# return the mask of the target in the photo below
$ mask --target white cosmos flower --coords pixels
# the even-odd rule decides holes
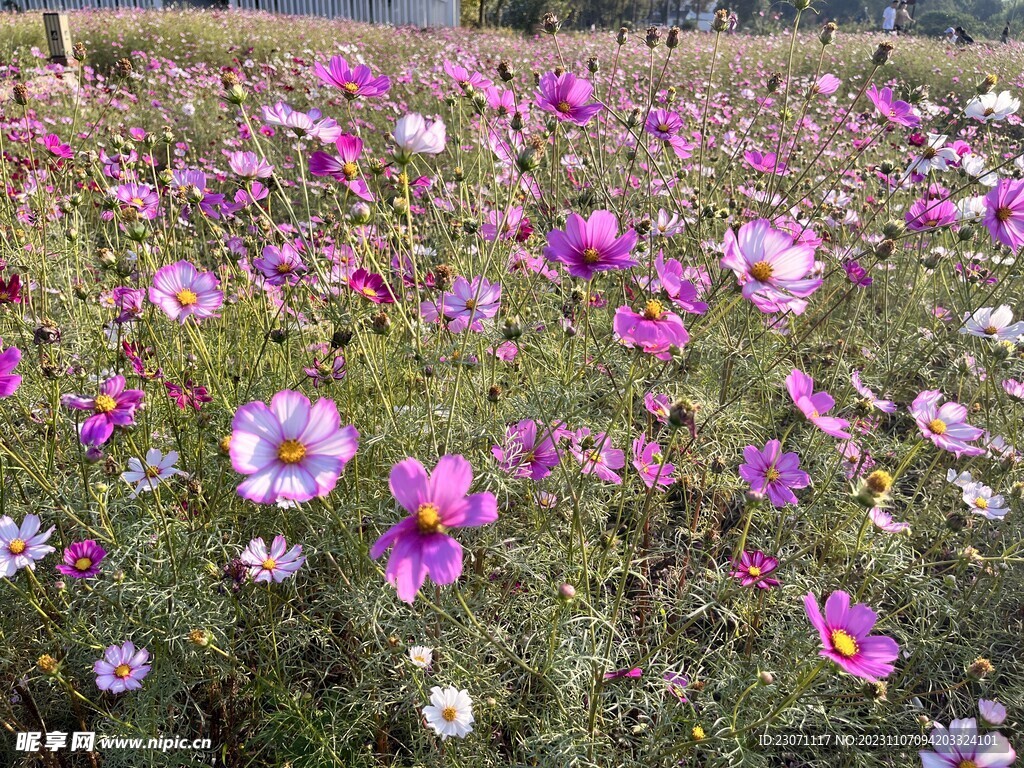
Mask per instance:
[[[958,474],[955,469],[949,469],[946,476],[947,481],[961,488],[964,488],[974,482],[972,475],[969,471],[965,471]]]
[[[409,655],[410,659],[415,666],[422,669],[428,668],[432,661],[432,649],[425,646],[414,646],[409,649]]]
[[[975,311],[972,316],[964,316],[965,324],[960,333],[1002,341],[1016,341],[1024,332],[1024,321],[1013,322],[1012,308],[1008,305],[1002,305],[997,308],[981,308]]]
[[[974,178],[982,185],[988,187],[993,187],[998,184],[999,178],[998,174],[992,171],[986,170],[985,160],[982,156],[974,154],[968,154],[961,159],[961,166],[966,173]]]
[[[407,162],[413,155],[422,154],[436,155],[444,151],[446,139],[446,128],[444,122],[439,119],[428,125],[421,114],[411,113],[399,119],[392,134],[397,148],[396,158],[401,162]]]
[[[946,171],[950,163],[956,163],[959,157],[954,149],[945,146],[948,136],[939,134],[928,134],[927,143],[921,151],[921,155],[912,161],[907,171],[907,176],[913,172],[926,176],[933,170],[940,172]]]
[[[132,457],[128,459],[129,470],[122,473],[121,478],[130,484],[137,485],[130,496],[135,499],[140,493],[154,490],[165,480],[175,475],[186,475],[174,466],[178,460],[179,456],[177,452],[171,451],[165,456],[157,448],[152,448],[147,451],[144,464],[140,459]]]
[[[974,97],[968,104],[965,110],[965,114],[983,123],[1001,121],[1018,110],[1020,106],[1020,100],[1013,97],[1010,91],[1003,91],[999,93],[992,92]]]
[[[986,214],[985,198],[982,196],[967,196],[957,202],[958,213],[958,217],[961,222],[981,222]]]
[[[968,484],[963,490],[963,499],[973,513],[981,515],[989,519],[1000,520],[1009,512],[1002,495],[994,495],[992,489],[979,482]]]
[[[471,732],[474,719],[472,712],[472,701],[466,690],[460,690],[452,686],[442,689],[438,685],[431,688],[430,704],[422,709],[427,726],[433,729],[444,740],[451,736],[463,738]]]

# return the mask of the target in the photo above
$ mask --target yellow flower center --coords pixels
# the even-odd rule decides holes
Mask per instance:
[[[365,296],[369,298],[376,298],[379,294],[372,288],[367,286],[362,289],[361,293]]]
[[[345,162],[342,167],[342,172],[345,178],[350,181],[354,179],[358,176],[358,167],[356,163],[352,162]]]
[[[990,116],[995,113],[995,112],[994,108],[988,107],[990,108],[986,108],[984,112],[984,116]]]
[[[127,664],[121,664],[116,667],[114,672],[115,676],[123,679],[129,677],[131,673],[131,667]]]
[[[651,321],[660,319],[663,313],[663,307],[662,303],[656,300],[649,300],[646,305],[643,314],[644,318]]]
[[[117,406],[117,404],[114,398],[105,394],[96,395],[94,402],[94,410],[98,413],[109,413],[115,410]]]
[[[691,736],[694,740],[698,741],[702,740],[706,738],[706,734],[704,730],[701,726],[694,726],[691,731]]]
[[[87,571],[93,566],[93,562],[90,558],[86,557],[80,557],[75,561],[74,566],[76,570],[81,571]]]
[[[140,207],[144,205],[144,201],[140,198],[139,197],[135,197],[130,200],[132,204]]]
[[[278,458],[286,464],[293,464],[302,460],[306,453],[306,449],[304,445],[298,441],[293,439],[289,439],[282,442],[279,447],[277,453]]]
[[[263,561],[261,565],[264,570],[273,571],[276,567],[276,561],[272,558],[268,558]]]
[[[831,639],[833,647],[839,654],[845,658],[850,658],[854,656],[860,651],[856,641],[850,634],[843,630],[833,630],[831,634]]]
[[[599,262],[601,258],[601,256],[598,250],[594,248],[588,248],[583,251],[583,259],[586,264],[593,264]]]
[[[1011,208],[1007,206],[996,208],[995,217],[1000,223],[1004,223],[1010,220],[1013,212]]]
[[[443,527],[440,520],[440,513],[438,507],[434,504],[429,502],[420,505],[417,510],[416,514],[419,531],[424,534],[436,533],[441,531]]]
[[[930,159],[936,156],[937,150],[932,147],[928,147],[923,151],[922,156],[925,159]]]
[[[870,474],[866,480],[866,485],[871,491],[877,495],[883,494],[887,492],[891,489],[893,482],[892,476],[887,472],[883,470],[876,470]]]
[[[750,272],[754,279],[760,282],[764,282],[772,278],[773,274],[773,268],[771,264],[766,261],[759,261],[750,268]]]
[[[442,716],[445,721],[450,722],[454,722],[456,719],[458,714],[456,708],[452,706],[446,706],[442,711]]]
[[[780,479],[781,473],[774,467],[772,467],[767,470],[766,475],[766,479],[770,482],[774,482]]]
[[[752,565],[748,567],[747,571],[750,576],[755,578],[761,576],[762,572],[760,568]]]
[[[957,768],[978,768],[978,764],[973,760],[968,759],[964,759],[957,764]]]
[[[286,262],[282,262],[277,265],[275,269],[278,274],[289,274],[292,270],[292,266]]]
[[[940,419],[936,418],[929,422],[929,429],[933,434],[942,435],[947,431],[947,426],[945,422]]]
[[[465,305],[468,310],[472,310],[476,308],[477,304],[476,300],[472,299],[466,299]]]
[[[984,330],[985,334],[993,335],[997,334],[999,329],[993,325],[988,325]]]
[[[26,550],[26,543],[22,539],[16,538],[11,541],[8,546],[9,552],[13,555],[20,555]]]
[[[176,293],[176,298],[179,304],[183,307],[191,306],[197,303],[198,299],[196,293],[189,289],[183,289]]]
[[[974,501],[975,506],[980,509],[986,509],[990,506],[988,500],[982,497],[977,497]]]
[[[350,94],[355,94],[359,89],[359,84],[354,82],[348,82],[343,85],[343,90]]]
[[[556,108],[558,112],[565,114],[571,113],[571,105],[566,101],[562,101],[558,103]]]
[[[657,126],[657,130],[660,132],[666,133],[670,131],[670,126],[666,123],[662,123]]]
[[[161,471],[159,467],[154,465],[150,465],[146,467],[145,474],[146,478],[156,478],[160,476]]]

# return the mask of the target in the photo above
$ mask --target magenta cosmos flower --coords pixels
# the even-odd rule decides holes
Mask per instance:
[[[666,460],[661,447],[656,441],[649,441],[642,435],[634,439],[632,444],[633,456],[632,464],[639,474],[645,485],[650,489],[656,486],[671,486],[675,481],[675,466]]]
[[[10,347],[0,352],[0,398],[10,397],[21,385],[22,377],[13,373],[22,356],[21,350],[16,347]],[[2,347],[2,338],[0,338],[0,347]]]
[[[326,66],[316,62],[314,70],[316,75],[322,82],[340,88],[347,99],[352,100],[358,97],[375,97],[382,96],[387,93],[390,87],[390,79],[386,76],[373,77],[371,69],[365,65],[359,65],[352,70],[344,57],[338,56],[333,56]]]
[[[625,453],[620,449],[614,448],[609,437],[604,432],[593,435],[589,428],[583,428],[572,434],[572,441],[569,448],[570,452],[581,465],[583,474],[594,474],[604,481],[616,484],[621,484],[622,480],[614,471],[625,466]]]
[[[454,282],[449,292],[445,292],[443,299],[443,313],[449,320],[448,328],[453,332],[460,332],[468,328],[476,332],[484,331],[482,320],[495,317],[500,309],[501,287],[498,283],[490,283],[485,277],[477,276],[470,281],[460,275]]]
[[[803,313],[807,305],[806,299],[823,284],[820,278],[806,278],[814,266],[814,248],[809,245],[795,242],[793,237],[787,233],[773,228],[767,219],[759,219],[743,225],[736,234],[731,228],[726,232],[721,266],[734,272],[739,280],[743,296],[754,303],[761,312],[770,313],[790,311],[798,315]]]
[[[219,288],[219,279],[211,272],[200,272],[189,262],[183,260],[159,269],[154,275],[153,284],[149,289],[149,300],[160,307],[169,318],[183,323],[190,316],[198,320],[220,316],[215,312],[223,304],[223,295]]]
[[[943,396],[939,390],[929,390],[919,393],[909,408],[921,431],[922,435],[938,447],[959,456],[984,456],[985,450],[980,447],[968,445],[968,443],[978,439],[984,434],[984,430],[966,423],[967,409],[962,405],[953,401],[942,404]]]
[[[96,684],[100,690],[116,694],[131,690],[136,690],[142,688],[142,681],[150,671],[151,665],[147,663],[151,657],[147,649],[142,648],[138,649],[129,641],[120,646],[112,645],[107,648],[102,658],[94,663],[94,671],[97,675]]]
[[[1003,178],[985,197],[985,213],[983,221],[993,240],[1006,246],[1015,252],[1024,244],[1024,180]]]
[[[239,558],[249,568],[249,574],[256,583],[281,582],[295,574],[306,560],[302,555],[302,545],[295,545],[289,551],[285,536],[278,535],[274,539],[269,551],[262,537],[253,539]]]
[[[814,381],[812,377],[797,369],[793,369],[786,380],[786,387],[796,406],[812,423],[828,435],[842,439],[851,439],[852,435],[844,429],[850,426],[847,420],[834,417],[828,417],[824,415],[835,406],[835,400],[825,391],[813,392]]]
[[[923,768],[1004,768],[1013,764],[1016,758],[1016,753],[1005,736],[998,732],[979,733],[976,720],[972,718],[952,720],[948,728],[936,722],[929,738],[934,751],[919,751]]]
[[[542,423],[531,420],[523,420],[506,428],[504,445],[492,445],[492,454],[498,462],[501,469],[513,477],[539,480],[551,474],[552,469],[558,465],[560,461],[557,443],[565,433],[564,427],[560,424],[550,427]]]
[[[909,103],[895,99],[892,89],[888,87],[884,87],[880,90],[873,84],[866,94],[875,107],[879,115],[884,119],[894,124],[910,128],[918,126],[921,120]]]
[[[27,514],[19,527],[10,516],[0,517],[0,577],[9,578],[23,568],[34,570],[35,563],[56,550],[45,543],[56,529],[52,526],[44,532],[40,532],[40,518],[33,514]]]
[[[100,385],[99,392],[93,397],[70,394],[64,395],[61,400],[64,406],[77,410],[91,411],[94,413],[81,425],[80,440],[82,444],[100,446],[107,442],[112,435],[115,426],[128,426],[134,424],[135,411],[145,395],[142,390],[125,390],[126,382],[124,376],[114,376]]]
[[[769,440],[762,451],[751,445],[744,447],[744,464],[739,467],[739,473],[742,479],[749,483],[753,492],[766,495],[774,506],[779,507],[799,502],[792,490],[807,487],[810,483],[810,476],[799,469],[799,456],[794,452],[782,453],[780,440]]]
[[[467,495],[473,480],[471,464],[463,457],[458,455],[445,455],[439,461],[430,475],[417,459],[407,458],[392,467],[389,481],[392,494],[409,515],[382,535],[370,549],[371,558],[378,559],[388,549],[393,548],[385,571],[388,582],[396,587],[399,599],[411,604],[428,575],[438,585],[452,584],[462,572],[462,549],[458,542],[446,534],[449,529],[480,526],[494,522],[498,516],[496,497],[489,492]]]
[[[956,206],[948,199],[936,199],[926,196],[915,201],[907,211],[905,217],[907,228],[913,231],[922,232],[950,226],[958,222],[959,212]]]
[[[777,175],[785,175],[787,170],[787,165],[781,162],[775,153],[763,153],[758,150],[749,150],[744,153],[744,159],[753,169],[766,174]]]
[[[552,71],[541,76],[537,97],[537,105],[542,109],[554,115],[557,120],[583,126],[603,109],[603,105],[596,102],[588,103],[594,89],[590,82],[567,72],[557,76]]]
[[[569,214],[565,230],[553,230],[547,234],[547,246],[542,253],[548,260],[565,264],[570,275],[588,280],[597,272],[630,268],[638,264],[630,256],[630,252],[637,242],[637,236],[633,228],[618,236],[619,223],[615,215],[607,210],[593,211],[589,219],[585,220],[577,214]]]
[[[618,338],[629,348],[638,347],[644,352],[664,361],[672,359],[672,348],[682,349],[690,338],[681,318],[674,314],[665,310],[661,302],[656,300],[648,300],[642,313],[635,312],[628,305],[617,308],[613,322],[613,329]]]
[[[394,303],[394,294],[382,276],[376,273],[370,273],[364,268],[359,268],[350,276],[348,284],[350,289],[364,298],[375,304]]]
[[[229,453],[235,471],[250,476],[237,487],[240,496],[256,503],[269,504],[282,500],[301,502],[325,496],[333,490],[346,464],[355,455],[359,435],[353,426],[341,427],[337,406],[331,399],[322,398],[314,405],[301,393],[290,390],[283,390],[274,395],[269,407],[261,402],[251,402],[239,408],[233,419]]]
[[[56,566],[57,571],[66,576],[74,578],[92,578],[100,572],[100,565],[107,553],[95,540],[86,540],[79,542],[75,542],[65,549],[63,555],[63,563]]]
[[[361,178],[358,162],[363,150],[363,141],[355,136],[345,134],[336,139],[335,146],[339,154],[336,157],[321,151],[314,152],[309,161],[309,170],[312,175],[320,177],[330,177],[339,182],[355,196],[371,203],[374,199],[365,181]]]
[[[741,585],[745,587],[753,586],[765,590],[779,586],[779,581],[767,576],[778,568],[779,562],[776,558],[771,557],[760,551],[751,552],[743,551],[739,560],[733,563],[733,569],[730,575],[740,581]]]
[[[876,681],[889,675],[895,669],[892,663],[899,653],[899,645],[891,637],[868,635],[877,621],[877,614],[865,604],[850,605],[850,595],[843,591],[834,591],[827,600],[823,617],[815,596],[809,592],[804,599],[805,610],[812,625],[818,630],[823,647],[820,655],[830,659],[849,674],[871,681]]]

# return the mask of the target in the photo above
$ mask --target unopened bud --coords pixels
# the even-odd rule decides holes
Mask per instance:
[[[827,46],[835,41],[837,26],[834,22],[829,22],[824,25],[819,35],[819,39],[823,46]]]
[[[654,49],[660,44],[661,36],[661,30],[654,26],[650,26],[647,30],[645,39],[645,43],[649,49]]]
[[[628,39],[629,35],[629,30],[625,27],[620,27],[620,28],[616,36],[616,41],[619,46],[624,45]]]
[[[995,86],[998,82],[998,76],[994,74],[988,74],[977,86],[977,94],[982,95],[989,93]]]
[[[671,50],[676,48],[679,44],[680,30],[678,26],[674,26],[669,29],[666,39],[666,47]]]
[[[728,27],[729,12],[725,9],[718,9],[715,12],[711,26],[713,31],[719,33],[725,31]],[[796,0],[797,2],[801,2],[803,0]]]
[[[886,63],[889,59],[894,47],[891,43],[883,42],[878,44],[877,48],[872,57],[872,62],[877,65],[880,66]]]

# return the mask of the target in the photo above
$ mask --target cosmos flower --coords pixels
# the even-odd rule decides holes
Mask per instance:
[[[494,318],[500,309],[501,287],[498,283],[492,283],[482,276],[476,276],[470,281],[460,275],[454,282],[449,290],[444,292],[443,303],[443,314],[449,320],[448,329],[455,333],[468,329],[478,333],[484,331],[483,320]]]
[[[9,304],[17,304],[21,302],[21,282],[19,274],[15,273],[7,280],[0,278],[0,305]]]
[[[676,112],[661,108],[651,109],[645,124],[645,131],[671,148],[679,159],[687,159],[691,157],[694,145],[682,138],[679,134],[685,127],[683,120]]]
[[[451,686],[444,689],[434,685],[431,689],[430,704],[424,707],[423,714],[426,725],[436,732],[444,740],[450,737],[465,738],[473,729],[474,718],[472,711],[472,701],[467,691]]]
[[[653,415],[658,422],[663,424],[667,423],[672,402],[668,396],[664,394],[655,395],[652,393],[647,393],[644,398],[644,405],[646,410]]]
[[[916,113],[913,107],[907,102],[895,99],[893,91],[890,87],[884,87],[880,90],[873,84],[868,90],[866,95],[875,107],[878,114],[887,121],[904,127],[913,128],[920,125],[921,119]]]
[[[334,143],[341,136],[342,130],[333,119],[323,117],[320,110],[314,108],[305,113],[295,110],[289,105],[279,100],[274,106],[263,106],[262,111],[264,123],[290,129],[298,138],[307,135],[312,136],[324,144]]]
[[[749,166],[762,173],[774,175],[786,175],[787,171],[787,165],[781,162],[775,153],[762,153],[757,150],[748,150],[743,154],[744,159]]]
[[[413,156],[419,154],[436,155],[444,151],[446,140],[446,127],[443,121],[439,119],[428,125],[421,114],[411,113],[401,118],[397,123],[392,135],[396,146],[395,160],[402,165],[407,164]]]
[[[986,211],[983,221],[993,240],[1006,246],[1016,253],[1024,242],[1024,179],[1015,179],[1003,178],[985,197]]]
[[[1004,91],[997,93],[991,90],[989,93],[978,95],[972,98],[965,107],[965,115],[983,123],[1000,122],[1016,112],[1020,107],[1020,99],[1014,97],[1010,91]]]
[[[1002,495],[995,494],[991,488],[980,482],[973,482],[963,487],[962,497],[964,502],[974,514],[980,515],[992,520],[999,520],[1005,517],[1009,510],[1005,505],[1005,501]]]
[[[326,67],[318,61],[314,67],[314,72],[323,83],[334,86],[340,89],[346,99],[351,100],[361,97],[371,98],[385,95],[390,88],[390,79],[386,76],[373,77],[371,69],[365,65],[359,65],[352,69],[344,57],[336,55],[331,58]]]
[[[778,568],[779,562],[776,558],[771,557],[760,551],[749,552],[743,551],[738,562],[733,562],[733,569],[730,575],[740,581],[741,585],[745,587],[755,586],[760,589],[765,590],[779,586],[779,581],[767,576]]]
[[[176,406],[184,411],[190,407],[198,412],[204,404],[212,402],[213,398],[209,394],[207,388],[189,379],[180,385],[170,381],[165,381],[164,386],[170,399],[174,401]]]
[[[0,398],[7,398],[14,394],[21,384],[23,377],[12,373],[20,361],[22,355],[21,350],[16,347],[9,347],[0,352]],[[0,348],[2,348],[2,338],[0,338]]]
[[[811,87],[812,92],[821,95],[830,95],[836,92],[841,84],[841,80],[833,74],[823,74]]]
[[[337,354],[334,358],[332,363],[328,365],[326,361],[314,357],[311,366],[302,368],[304,372],[312,381],[314,388],[318,388],[327,383],[342,380],[346,374],[346,358],[341,354]]]
[[[698,300],[702,292],[693,281],[687,278],[687,271],[678,260],[674,259],[665,260],[660,250],[655,260],[655,268],[661,288],[678,307],[689,313],[698,314],[704,314],[708,309],[707,303]]]
[[[1002,386],[1005,392],[1012,398],[1018,401],[1024,402],[1024,382],[1021,382],[1014,379],[1007,379],[1002,382]]]
[[[302,545],[295,545],[289,551],[286,539],[282,534],[274,538],[269,551],[262,537],[252,539],[240,557],[241,562],[248,567],[249,574],[255,583],[280,583],[295,574],[304,563],[306,558],[302,556]]]
[[[941,134],[928,134],[926,142],[920,154],[911,162],[906,171],[906,175],[915,174],[927,176],[932,172],[946,172],[951,164],[956,164],[960,158],[956,151],[951,147],[946,145],[949,136]]]
[[[663,677],[668,691],[672,695],[681,703],[686,703],[688,701],[685,690],[689,683],[689,681],[682,673],[670,671],[663,674]]]
[[[553,468],[559,465],[560,459],[557,444],[565,432],[561,424],[550,427],[532,420],[522,420],[506,428],[504,445],[493,445],[491,451],[501,469],[513,477],[539,480],[550,475]]]
[[[914,202],[906,212],[905,217],[907,228],[913,231],[922,232],[950,226],[957,223],[959,216],[958,208],[947,198],[935,199],[925,196]]]
[[[1007,716],[1007,710],[1005,706],[994,700],[979,699],[978,703],[981,719],[987,724],[993,726],[999,726],[1004,722]]]
[[[112,645],[107,648],[102,658],[95,662],[93,669],[97,677],[95,682],[101,691],[117,694],[130,690],[136,690],[142,688],[142,681],[147,675],[152,667],[149,663],[150,655],[147,649],[143,648],[138,649],[129,641],[120,646]]]
[[[348,281],[349,288],[357,294],[375,304],[394,303],[395,299],[393,292],[381,275],[369,272],[363,268],[359,268],[352,273]]]
[[[985,452],[982,447],[967,445],[982,436],[984,431],[966,423],[967,410],[964,406],[952,401],[940,405],[943,399],[942,393],[937,390],[927,390],[920,393],[914,400],[909,409],[916,421],[923,436],[933,442],[938,447],[959,456],[983,456]]]
[[[22,568],[35,569],[35,562],[55,551],[54,547],[45,544],[55,529],[54,527],[40,533],[40,517],[27,513],[19,527],[10,516],[0,517],[0,577],[11,579]]]
[[[492,81],[488,79],[478,72],[474,72],[470,73],[466,68],[454,62],[446,60],[443,65],[444,70],[459,86],[464,91],[471,88],[477,91],[485,91],[493,85]]]
[[[268,178],[273,175],[274,167],[255,153],[247,151],[237,151],[228,154],[228,164],[232,171],[240,178],[250,180]]]
[[[807,487],[810,483],[810,476],[799,469],[799,456],[795,453],[782,453],[780,440],[769,440],[761,451],[751,444],[744,448],[744,463],[738,469],[740,477],[750,485],[753,492],[767,495],[772,504],[777,507],[799,503],[792,490]]]
[[[132,183],[120,185],[113,190],[112,195],[119,205],[120,210],[131,209],[136,211],[141,219],[154,220],[159,214],[159,195],[148,185]]]
[[[577,78],[574,74],[567,72],[557,76],[552,72],[548,72],[541,76],[536,99],[537,105],[543,110],[550,113],[560,122],[568,122],[581,126],[587,123],[599,112],[603,109],[603,105],[597,102],[587,103],[593,92],[593,86],[589,81]]]
[[[930,738],[934,751],[919,751],[923,768],[1005,768],[1015,761],[1016,753],[1005,736],[998,732],[979,733],[976,720],[972,718],[951,721],[948,729],[940,723],[935,723]]]
[[[171,319],[183,323],[190,317],[199,320],[220,317],[216,312],[223,303],[223,295],[219,288],[219,280],[213,272],[200,272],[189,262],[183,260],[161,268],[155,273],[152,285],[149,289],[149,301],[156,305]]]
[[[605,680],[625,679],[635,679],[642,676],[642,669],[638,667],[634,667],[607,672],[603,675]]]
[[[885,533],[901,533],[910,529],[909,523],[894,521],[891,514],[880,507],[872,507],[869,511],[869,518],[874,525]]]
[[[1016,342],[1018,338],[1024,334],[1024,321],[1013,322],[1013,313],[1010,305],[1002,305],[994,309],[990,307],[977,309],[972,315],[968,314],[964,316],[965,325],[959,333],[982,337],[1000,341],[1007,340]]]
[[[582,474],[594,474],[602,480],[618,485],[622,482],[621,477],[613,471],[621,468],[625,465],[625,455],[623,451],[612,446],[611,441],[604,432],[592,435],[590,429],[583,428],[573,433],[569,451],[582,466]]]
[[[647,302],[642,313],[635,312],[627,305],[619,307],[614,315],[613,328],[616,335],[628,348],[637,347],[661,360],[672,360],[672,349],[682,349],[690,338],[681,318],[665,309],[660,301],[652,299]]]
[[[299,250],[289,243],[283,243],[280,247],[273,245],[264,246],[260,257],[253,259],[252,266],[257,269],[262,276],[266,284],[276,286],[293,283],[307,270]]]
[[[170,450],[165,457],[157,448],[152,448],[147,451],[144,462],[134,456],[128,459],[129,470],[122,473],[121,478],[127,483],[135,485],[131,498],[135,498],[141,493],[154,491],[165,480],[176,475],[186,475],[183,471],[175,467],[179,457],[178,453]]]
[[[823,648],[819,655],[830,659],[849,674],[871,681],[876,681],[889,675],[894,669],[892,662],[898,657],[899,645],[891,637],[869,634],[877,621],[877,614],[865,604],[856,604],[851,606],[850,595],[843,591],[835,591],[827,599],[823,616],[816,598],[811,592],[804,599],[806,613],[813,626],[818,630]]]
[[[325,496],[333,490],[345,466],[357,450],[358,433],[353,426],[341,427],[337,407],[334,401],[324,398],[312,405],[303,394],[290,390],[282,390],[274,395],[269,407],[261,402],[252,402],[242,406],[235,413],[229,451],[234,470],[249,477],[238,486],[238,493],[244,498],[259,504],[271,504],[283,499],[301,502]]]
[[[409,515],[378,538],[369,552],[373,559],[379,559],[388,549],[392,549],[385,573],[388,582],[395,586],[400,600],[412,604],[428,574],[437,585],[452,584],[462,573],[462,548],[456,540],[447,535],[447,530],[485,525],[495,521],[498,516],[496,497],[489,492],[467,495],[473,480],[471,465],[463,456],[447,455],[442,457],[429,475],[421,463],[413,458],[407,458],[392,467],[389,481],[392,494]]]
[[[145,395],[142,390],[125,390],[126,382],[123,376],[114,376],[100,385],[99,392],[93,397],[70,394],[62,396],[61,401],[64,406],[76,410],[92,411],[94,413],[81,425],[80,442],[84,445],[101,446],[111,438],[115,426],[128,426],[134,424],[135,411]]]
[[[91,578],[97,576],[100,570],[100,565],[107,553],[96,541],[90,539],[72,544],[63,551],[63,563],[56,565],[57,571],[66,576],[74,578]]]
[[[878,398],[876,394],[869,388],[862,383],[859,371],[854,370],[850,377],[855,390],[861,395],[865,404],[870,408],[879,410],[885,413],[893,413],[896,409],[896,404],[891,401]]]
[[[574,213],[568,216],[564,230],[553,230],[547,234],[547,245],[543,252],[546,259],[564,264],[570,275],[588,280],[600,271],[627,269],[637,264],[629,254],[638,241],[634,229],[629,229],[620,236],[618,218],[608,210],[596,210],[586,220]]]
[[[804,299],[816,291],[822,284],[821,278],[807,278],[814,266],[814,247],[796,242],[788,232],[774,229],[768,219],[759,219],[742,225],[737,233],[730,229],[725,233],[724,255],[721,261],[722,268],[732,270],[738,279],[744,298],[751,300],[760,311],[765,313],[788,312],[798,315],[803,313],[807,305]]]
[[[642,435],[634,439],[632,444],[633,456],[632,464],[639,474],[645,485],[650,488],[657,486],[671,486],[675,481],[675,466],[667,461],[662,452],[661,446],[655,441],[649,441]]]
[[[408,654],[413,665],[421,669],[428,669],[432,661],[432,657],[433,651],[430,647],[417,645],[409,648]]]
[[[793,369],[786,380],[786,387],[797,408],[817,427],[827,434],[835,438],[848,439],[852,437],[850,433],[844,430],[849,427],[849,421],[840,418],[824,416],[836,405],[834,399],[825,391],[813,392],[814,382],[812,378],[798,369]]]
[[[365,181],[361,178],[358,162],[363,150],[363,142],[359,137],[346,134],[338,137],[334,143],[339,155],[333,156],[321,151],[314,152],[309,159],[309,170],[312,175],[319,177],[330,177],[342,184],[349,192],[364,201],[372,202],[374,198]]]

